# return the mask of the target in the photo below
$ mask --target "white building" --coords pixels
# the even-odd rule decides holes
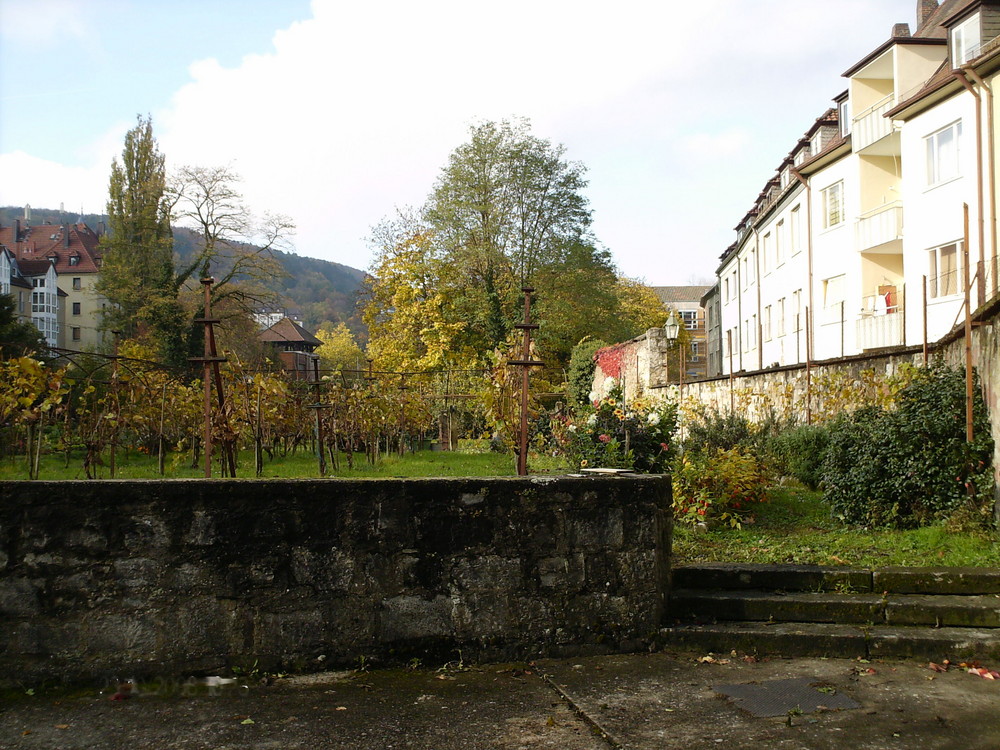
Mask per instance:
[[[718,270],[721,328],[716,355],[723,373],[847,356],[869,350],[934,341],[953,329],[963,309],[964,205],[968,205],[973,309],[996,293],[996,221],[993,96],[982,76],[995,76],[1000,68],[1000,0],[919,0],[917,32],[897,23],[889,40],[846,71],[848,88],[793,148],[737,227],[737,241],[723,254]]]

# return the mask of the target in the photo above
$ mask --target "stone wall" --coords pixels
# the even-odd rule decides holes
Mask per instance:
[[[334,664],[355,664],[358,656],[452,660],[460,647],[465,657],[507,658],[637,647],[659,627],[670,547],[669,479],[648,476],[625,478],[238,481],[233,480],[0,482],[0,683],[90,679],[125,673],[138,676],[218,672],[233,664],[301,670]]]

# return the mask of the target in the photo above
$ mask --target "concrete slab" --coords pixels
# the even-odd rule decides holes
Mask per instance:
[[[678,588],[703,589],[761,589],[791,591],[829,591],[838,590],[858,592],[872,592],[872,573],[868,570],[809,565],[717,563],[703,563],[698,565],[678,566],[672,570],[672,586]]]
[[[905,594],[993,594],[1000,593],[1000,570],[979,568],[946,568],[888,567],[873,571],[872,591]]]
[[[994,749],[1000,746],[1000,681],[989,681],[957,669],[939,675],[920,662],[806,658],[762,660],[688,653],[654,653],[543,661],[525,668],[486,664],[469,671],[374,671],[360,675],[328,674],[244,688],[232,684],[210,695],[205,687],[188,692],[162,684],[158,695],[143,694],[126,701],[112,701],[96,687],[72,694],[41,691],[33,696],[7,696],[0,704],[0,748],[127,750],[149,747],[230,750],[249,747],[312,750],[319,748],[450,750],[603,750],[610,747],[642,750],[768,747],[825,750]],[[713,687],[803,678],[858,702],[858,709],[756,719],[719,695]]]

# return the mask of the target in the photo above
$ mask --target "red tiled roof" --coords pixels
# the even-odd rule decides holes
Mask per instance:
[[[18,260],[18,267],[23,275],[28,276],[39,276],[46,275],[51,265],[48,260],[40,259],[42,260]]]
[[[65,225],[20,225],[17,238],[14,234],[15,226],[0,226],[0,243],[8,247],[15,255],[19,262],[41,259],[45,260],[54,254],[57,259],[55,266],[58,274],[86,274],[99,272],[98,262],[101,256],[98,235],[84,223]],[[70,261],[74,256],[77,260],[75,264]],[[69,243],[66,242],[66,232],[69,236]]]

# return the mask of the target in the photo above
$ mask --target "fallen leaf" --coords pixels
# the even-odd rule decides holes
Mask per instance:
[[[26,736],[32,733],[32,730],[25,730],[22,732],[22,736]]]
[[[346,711],[348,707],[344,706],[339,706],[335,708],[338,711]]]
[[[54,726],[56,727],[55,728],[63,730],[68,729],[70,725],[66,724],[58,724]]]
[[[939,673],[943,673],[948,671],[948,665],[940,665],[930,661],[929,666],[931,670]]]
[[[247,718],[239,722],[243,725],[251,725],[255,724],[255,721],[251,718]]]
[[[546,722],[546,726],[551,727],[555,726],[555,722],[554,717],[550,716],[549,716]]]

